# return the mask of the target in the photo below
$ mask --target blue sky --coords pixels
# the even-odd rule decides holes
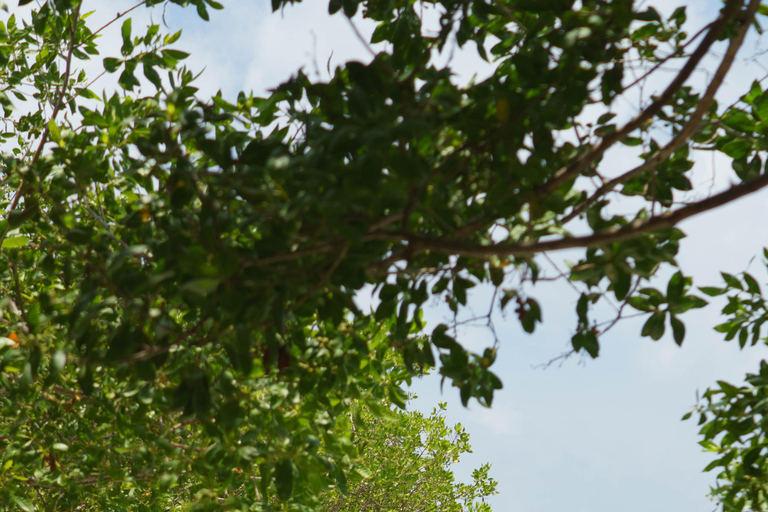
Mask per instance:
[[[668,336],[656,343],[639,337],[641,322],[629,320],[620,324],[603,338],[600,358],[594,361],[573,359],[545,370],[534,368],[567,350],[574,321],[575,294],[563,282],[538,287],[534,294],[544,306],[544,323],[533,336],[522,333],[513,318],[496,321],[502,348],[495,369],[505,384],[490,410],[474,405],[462,408],[455,389],[447,387],[442,395],[434,375],[415,383],[416,406],[428,410],[439,401],[449,402],[449,420],[462,423],[471,434],[474,453],[463,459],[457,472],[463,478],[483,462],[493,463],[492,476],[499,481],[499,495],[491,500],[495,511],[554,512],[615,512],[711,510],[715,506],[705,497],[714,475],[700,473],[710,459],[700,451],[696,424],[679,420],[695,403],[696,395],[719,379],[738,383],[766,354],[764,345],[741,351],[734,343],[727,344],[711,328],[718,323],[719,304],[685,315],[688,333],[684,347],[678,348]],[[222,90],[231,98],[241,89],[262,93],[303,66],[307,74],[323,77],[330,58],[331,67],[350,59],[368,60],[368,54],[343,17],[327,17],[326,2],[314,0],[273,15],[264,0],[229,0],[223,12],[212,11],[211,23],[200,22],[193,10],[168,9],[165,17],[170,26],[186,31],[176,47],[193,53],[188,63],[195,70],[207,68],[201,78],[202,94]],[[682,224],[689,237],[683,241],[679,263],[701,285],[719,283],[719,270],[737,273],[748,268],[765,283],[766,274],[760,260],[763,245],[768,245],[768,224],[754,221],[768,218],[768,196],[765,191]],[[726,186],[730,178],[730,164],[704,156],[697,162],[696,183],[715,182],[716,187]],[[734,97],[763,71],[742,62],[729,79],[723,98]],[[689,17],[696,28],[715,15],[719,2],[701,0],[689,5]],[[453,63],[464,79],[486,69],[471,52],[458,54]],[[108,11],[102,2],[90,1],[101,20],[132,5],[129,1],[112,1]],[[487,331],[463,331],[461,341],[478,348],[490,343]],[[426,313],[433,325],[447,314],[436,306]],[[489,290],[478,290],[471,299],[485,308]],[[604,164],[620,163],[627,155],[613,153]],[[578,252],[554,255],[556,259],[578,259]],[[670,12],[679,2],[666,2],[659,10]],[[149,16],[144,11],[133,23],[136,28]],[[754,54],[754,42],[746,44],[744,55]],[[359,23],[360,30],[368,34],[370,27]],[[152,16],[159,22],[161,12],[154,10]]]

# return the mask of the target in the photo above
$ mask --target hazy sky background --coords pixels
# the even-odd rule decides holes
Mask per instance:
[[[711,328],[719,322],[719,303],[683,316],[688,332],[684,346],[679,349],[668,335],[658,342],[639,337],[642,321],[625,320],[603,338],[600,358],[594,361],[575,358],[545,370],[533,368],[567,350],[575,320],[575,294],[564,282],[540,286],[532,293],[543,305],[544,323],[533,335],[524,334],[513,317],[496,320],[502,348],[494,369],[505,384],[489,411],[473,403],[467,410],[460,405],[457,390],[447,386],[441,395],[437,376],[431,376],[412,386],[419,398],[414,405],[427,411],[439,401],[449,402],[449,421],[462,423],[471,435],[474,453],[463,459],[456,474],[465,480],[473,468],[491,461],[491,474],[499,483],[499,495],[490,500],[495,511],[550,512],[588,512],[709,511],[715,506],[705,497],[715,475],[700,472],[710,459],[699,447],[696,423],[679,420],[695,403],[696,395],[719,379],[740,383],[746,372],[755,371],[766,350],[763,345],[740,351],[736,343],[726,343]],[[164,19],[172,29],[183,28],[185,33],[175,47],[192,53],[187,65],[196,70],[206,68],[199,82],[201,98],[220,89],[232,99],[240,89],[263,94],[302,67],[309,76],[326,78],[329,60],[331,68],[350,59],[369,60],[370,56],[343,16],[327,16],[327,1],[311,0],[273,15],[266,0],[229,0],[224,11],[211,11],[211,23],[201,22],[193,9],[168,8]],[[768,245],[768,194],[762,192],[684,223],[681,227],[689,236],[682,243],[679,261],[686,274],[694,276],[698,285],[718,285],[720,269],[736,274],[748,268],[764,284],[766,275],[761,261],[763,245]],[[729,183],[730,164],[705,156],[698,161],[695,184],[707,183],[714,176],[719,187]],[[726,84],[723,99],[746,92],[753,78],[765,72],[753,63],[741,62]],[[715,17],[720,1],[700,0],[689,4],[690,33]],[[453,63],[461,81],[489,69],[472,50],[455,55]],[[108,10],[102,0],[86,0],[86,6],[97,8],[92,27],[133,5],[126,1],[110,0]],[[137,9],[133,25],[136,34],[147,20],[161,21],[162,9]],[[487,331],[462,332],[461,341],[479,349],[491,342]],[[111,43],[115,51],[102,51],[102,57],[119,55],[119,22],[101,44]],[[489,290],[478,290],[471,296],[479,312],[488,306]],[[426,315],[433,324],[445,319],[446,309],[435,306]],[[626,163],[626,153],[612,153],[602,167]],[[741,58],[755,54],[755,40],[746,43]],[[681,2],[666,2],[659,10],[668,13]],[[578,260],[580,252],[554,255]],[[362,33],[369,34],[372,27],[356,22]],[[110,84],[106,79],[93,88]]]

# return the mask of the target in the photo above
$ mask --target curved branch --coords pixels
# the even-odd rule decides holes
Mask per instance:
[[[557,171],[552,178],[535,189],[533,197],[545,196],[551,194],[569,180],[578,176],[590,165],[601,158],[604,153],[617,142],[621,140],[640,127],[659,112],[672,98],[677,91],[683,86],[716,41],[719,35],[726,26],[740,11],[744,4],[744,0],[728,0],[716,21],[712,23],[711,27],[697,48],[675,78],[658,98],[647,108],[621,128],[602,139],[603,140],[575,162]],[[754,0],[749,5],[755,4]]]
[[[736,35],[731,41],[715,74],[692,116],[680,132],[665,146],[661,148],[653,155],[640,165],[608,181],[600,187],[583,203],[562,219],[563,225],[572,220],[594,204],[602,197],[619,185],[638,175],[651,170],[668,158],[678,149],[686,143],[698,128],[702,119],[713,103],[714,99],[733,63],[738,52],[742,45],[751,22],[755,15],[760,4],[760,0],[751,0],[743,22]]]
[[[551,241],[510,244],[480,245],[464,243],[460,241],[393,234],[388,235],[390,240],[394,238],[408,243],[412,254],[432,251],[460,256],[483,258],[493,256],[505,257],[512,256],[531,257],[533,254],[567,249],[591,247],[633,239],[645,234],[672,228],[684,220],[724,205],[768,186],[768,173],[750,181],[734,186],[727,190],[706,199],[674,211],[669,211],[659,216],[646,220],[637,220],[626,226],[613,228],[587,236],[566,238]],[[379,239],[385,238],[382,233]]]

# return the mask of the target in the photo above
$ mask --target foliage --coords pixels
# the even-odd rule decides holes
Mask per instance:
[[[665,20],[652,8],[640,10],[631,0],[374,1],[330,0],[330,12],[357,13],[377,23],[372,43],[389,43],[368,62],[346,62],[325,82],[314,82],[301,72],[266,97],[198,98],[194,73],[181,64],[188,54],[175,47],[179,34],[163,34],[159,25],[136,28],[123,11],[106,27],[90,27],[79,0],[48,0],[0,25],[0,105],[5,113],[2,149],[2,203],[8,214],[0,223],[0,276],[4,337],[0,351],[1,448],[0,503],[26,510],[167,510],[189,499],[192,510],[310,509],[319,495],[342,483],[357,458],[348,413],[353,404],[383,413],[381,399],[405,407],[401,385],[433,365],[468,400],[488,405],[502,382],[491,370],[499,343],[479,354],[464,349],[448,324],[426,330],[420,309],[431,298],[445,301],[454,312],[466,309],[469,289],[483,283],[496,288],[499,309],[513,304],[524,331],[533,332],[544,316],[532,292],[541,275],[536,254],[583,247],[585,256],[563,275],[584,292],[578,302],[572,350],[598,356],[600,324],[594,306],[608,299],[622,304],[616,322],[627,305],[648,316],[641,335],[660,340],[669,325],[678,344],[685,339],[681,313],[704,305],[681,270],[671,278],[665,292],[646,286],[660,268],[673,266],[681,237],[678,222],[753,192],[768,184],[761,151],[765,149],[768,96],[756,81],[737,103],[723,108],[713,101],[761,7],[758,0],[727,0],[715,19],[693,38],[686,33],[684,7]],[[692,187],[693,153],[712,150],[731,158],[738,182],[725,191],[678,205]],[[462,47],[471,41],[495,69],[488,79],[458,85],[445,58],[453,42]],[[616,99],[634,92],[674,58],[684,62],[665,90],[643,99],[638,114],[625,120],[617,114]],[[113,95],[99,94],[78,64],[98,56],[122,89]],[[684,84],[716,43],[723,47],[719,64],[702,92]],[[637,165],[607,171],[600,161],[615,147],[637,152]],[[103,30],[120,30],[122,46],[102,55],[96,43]],[[195,7],[202,18],[222,5],[212,0],[171,0],[175,5]],[[422,6],[439,8],[439,25],[430,28],[420,14]],[[375,311],[359,305],[373,289],[377,297]],[[134,8],[162,5],[162,0],[146,0]]]
[[[747,374],[745,385],[737,386],[724,381],[717,381],[717,387],[707,390],[703,395],[703,402],[693,411],[685,415],[683,419],[690,419],[695,412],[701,426],[702,447],[716,456],[704,471],[718,470],[717,483],[711,493],[721,501],[726,512],[740,512],[744,510],[762,511],[768,509],[768,488],[765,483],[768,472],[768,409],[768,363],[763,359],[756,374]],[[726,341],[737,340],[742,349],[749,345],[755,345],[766,340],[762,327],[768,319],[768,309],[757,279],[750,273],[744,272],[738,276],[722,273],[724,287],[701,287],[702,292],[714,297],[725,295],[727,302],[721,311],[727,320],[714,328],[724,334]],[[768,250],[763,251],[768,265]]]
[[[467,511],[490,512],[490,508],[484,501],[485,497],[495,494],[496,482],[488,477],[490,466],[486,464],[474,471],[472,484],[455,483],[450,466],[458,462],[461,455],[470,452],[469,436],[461,425],[448,428],[442,414],[445,410],[445,404],[441,404],[427,416],[417,412],[395,412],[392,418],[380,418],[365,411],[354,416],[354,441],[362,455],[364,480],[349,484],[347,496],[339,492],[329,493],[321,510],[329,512],[362,512],[370,510],[391,510],[420,512],[435,511]]]

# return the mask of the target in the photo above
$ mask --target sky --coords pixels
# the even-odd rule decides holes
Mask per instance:
[[[570,512],[710,511],[716,506],[706,497],[715,476],[700,471],[712,459],[699,448],[696,423],[679,419],[695,405],[697,395],[720,379],[738,384],[767,355],[763,344],[743,351],[734,343],[727,343],[711,328],[718,323],[721,304],[716,301],[704,309],[684,315],[688,333],[683,347],[679,349],[668,335],[657,343],[640,337],[641,321],[625,320],[602,338],[600,357],[596,360],[573,358],[545,369],[538,367],[567,350],[575,321],[576,294],[564,283],[549,283],[537,287],[534,294],[543,306],[544,322],[533,335],[524,334],[513,317],[495,319],[501,347],[494,369],[505,383],[489,410],[474,403],[463,409],[456,389],[446,386],[442,393],[436,374],[415,382],[411,389],[418,397],[412,405],[427,412],[440,401],[449,403],[448,421],[463,424],[472,438],[473,453],[464,457],[455,473],[466,481],[472,469],[488,461],[492,464],[491,476],[499,482],[499,494],[490,500],[495,511]],[[302,68],[313,78],[327,78],[329,69],[349,60],[370,60],[370,55],[343,16],[327,16],[327,2],[312,0],[272,15],[267,0],[228,0],[224,11],[211,11],[211,22],[201,22],[192,9],[167,8],[164,19],[172,29],[185,29],[176,48],[192,53],[187,65],[194,70],[205,69],[198,83],[201,98],[220,89],[230,99],[241,89],[262,94]],[[681,224],[688,236],[681,244],[679,264],[700,285],[719,285],[719,271],[738,273],[747,269],[764,284],[767,276],[760,258],[768,241],[768,200],[768,193],[761,192]],[[717,189],[728,185],[731,176],[729,163],[706,156],[698,159],[695,183],[714,182]],[[737,97],[762,70],[757,65],[741,60],[724,88],[721,100]],[[471,52],[459,52],[453,60],[460,81],[490,70]],[[95,8],[93,27],[133,5],[129,1],[111,0],[108,10],[102,0],[86,0],[86,5]],[[688,6],[692,26],[697,28],[716,14],[719,1],[700,0]],[[462,331],[460,341],[477,350],[491,343],[487,330]],[[162,10],[139,10],[134,20],[134,31],[150,18],[160,23]],[[427,322],[434,325],[445,319],[447,310],[436,305],[427,310]],[[470,299],[481,312],[489,299],[489,289],[478,289]],[[609,154],[603,167],[626,162],[626,152]],[[119,48],[119,25],[101,44]],[[555,254],[556,260],[579,259],[579,251]],[[658,9],[668,13],[681,2],[668,1]],[[370,34],[371,27],[358,20],[356,25],[362,34]],[[743,56],[754,54],[755,40],[746,44]],[[94,88],[110,86],[109,79]],[[706,77],[702,72],[693,81]]]

